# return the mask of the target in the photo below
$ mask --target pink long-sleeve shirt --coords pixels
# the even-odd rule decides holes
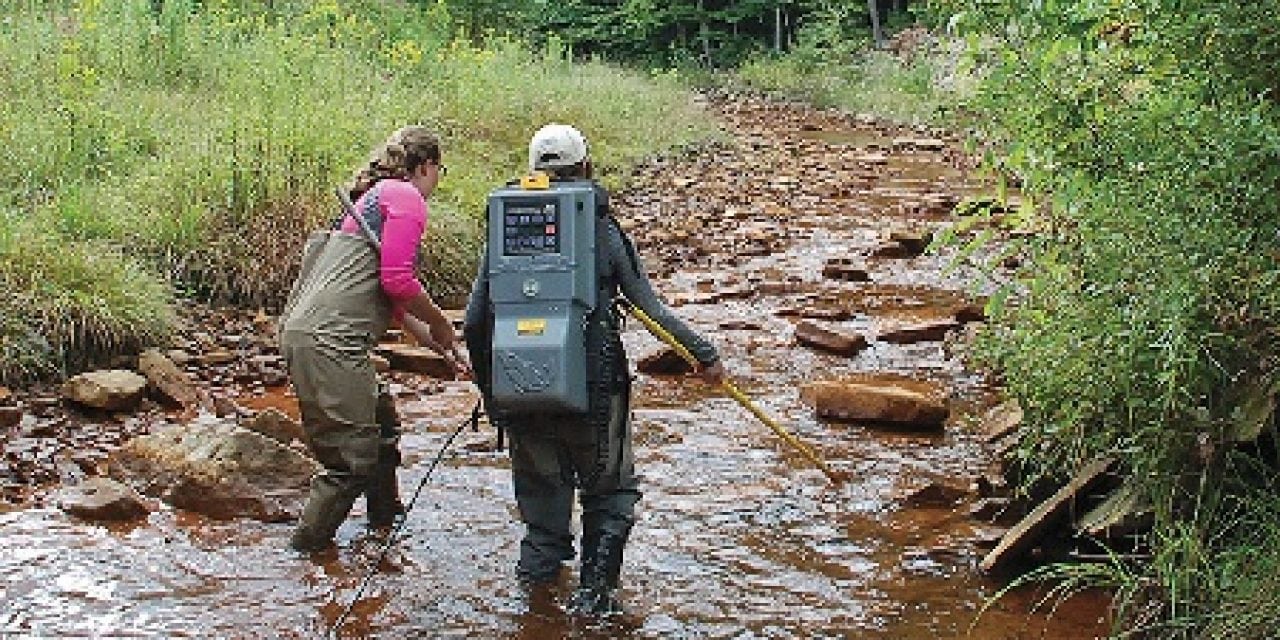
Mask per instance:
[[[426,202],[415,186],[406,181],[389,179],[378,182],[378,206],[383,218],[382,243],[380,262],[380,280],[382,288],[391,299],[397,319],[403,314],[403,303],[424,291],[423,286],[416,277],[414,270],[418,248],[426,226],[428,210]],[[343,232],[358,235],[362,233],[358,222],[350,216],[345,216],[341,226]],[[366,200],[376,190],[369,190],[355,204],[355,211],[364,212]]]

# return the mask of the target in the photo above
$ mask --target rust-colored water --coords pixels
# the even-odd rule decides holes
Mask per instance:
[[[998,601],[974,622],[979,609],[1003,585],[974,569],[993,533],[967,518],[964,508],[912,508],[903,496],[933,480],[963,487],[987,471],[992,456],[964,419],[990,402],[992,390],[935,342],[901,345],[878,342],[854,358],[825,355],[792,344],[793,319],[773,311],[833,296],[857,311],[837,325],[872,336],[897,313],[942,317],[969,289],[971,273],[944,271],[949,254],[869,264],[875,285],[823,282],[820,269],[827,258],[862,255],[896,219],[889,215],[854,216],[788,209],[790,217],[807,221],[775,251],[732,263],[684,264],[657,283],[667,297],[706,290],[705,280],[765,273],[797,282],[796,291],[683,306],[677,312],[716,339],[732,376],[763,408],[855,480],[837,489],[734,402],[691,380],[637,378],[634,420],[644,498],[626,560],[622,598],[630,614],[622,620],[602,623],[573,618],[561,610],[569,585],[529,601],[516,586],[512,570],[521,530],[513,503],[505,453],[489,451],[492,432],[466,433],[419,495],[405,532],[340,632],[342,637],[593,638],[1050,638],[1064,640],[1105,635],[1106,594],[1086,593],[1058,606],[1053,617],[1032,610],[1039,594],[1024,591]],[[52,508],[0,513],[0,632],[7,637],[321,637],[345,607],[378,545],[364,536],[362,506],[339,532],[340,552],[317,562],[284,549],[291,525],[212,521],[166,508],[133,525],[112,528],[78,522]],[[870,373],[903,375],[944,385],[954,413],[942,434],[885,433],[863,427],[818,422],[799,398],[798,386],[807,381]],[[400,398],[406,426],[402,488],[410,495],[448,434],[468,413],[475,397],[466,383],[445,383],[439,394]],[[971,188],[938,159],[916,155],[900,161],[936,165],[932,172],[914,167],[905,187],[889,163],[872,190],[830,205],[846,211],[871,210],[895,187],[923,192]],[[835,165],[855,146],[891,149],[883,136],[860,129],[844,139],[790,136],[788,150],[829,155]],[[278,392],[239,400],[244,407],[294,409],[290,397]],[[656,341],[632,325],[624,338],[633,356],[658,347]],[[736,131],[775,130],[768,117],[735,112]],[[622,197],[618,208],[624,219],[640,208]]]

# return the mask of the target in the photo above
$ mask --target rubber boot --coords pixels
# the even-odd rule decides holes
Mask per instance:
[[[603,526],[593,517],[587,517],[583,522],[584,532],[579,584],[568,605],[569,612],[584,615],[608,615],[623,612],[616,597],[625,546],[629,535],[630,523],[610,523],[614,526]]]
[[[313,479],[310,493],[299,523],[290,540],[290,547],[301,552],[314,552],[324,550],[334,545],[334,536],[364,488],[365,480],[351,474],[324,472]]]
[[[401,422],[392,397],[386,385],[380,384],[375,416],[375,421],[378,425],[380,442],[377,463],[372,474],[366,494],[367,513],[369,526],[376,529],[393,527],[405,511],[399,492],[397,469],[402,460],[398,446]]]
[[[368,524],[371,528],[384,528],[396,526],[398,519],[406,512],[400,497],[397,475],[397,470],[400,460],[400,453],[396,444],[387,444],[385,440],[379,451],[379,459],[366,493]]]

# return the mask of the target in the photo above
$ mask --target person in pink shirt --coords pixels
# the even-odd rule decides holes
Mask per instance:
[[[335,534],[360,495],[366,495],[369,524],[373,527],[389,527],[402,511],[395,472],[399,463],[397,418],[389,396],[379,385],[369,356],[394,318],[421,344],[434,349],[450,363],[458,377],[469,378],[470,368],[458,350],[452,325],[415,276],[417,253],[428,218],[427,202],[443,173],[438,139],[424,127],[410,126],[397,131],[375,151],[368,165],[356,174],[350,193],[356,204],[333,231],[312,233],[303,252],[302,268],[289,296],[279,329],[279,340],[299,402],[306,445],[324,468],[313,480],[307,502],[289,546],[309,553],[332,547]]]

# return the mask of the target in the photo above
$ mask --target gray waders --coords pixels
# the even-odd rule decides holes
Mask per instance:
[[[300,521],[290,543],[296,550],[311,551],[327,548],[360,494],[367,494],[370,525],[390,525],[401,510],[395,474],[398,462],[398,420],[389,395],[381,391],[368,354],[388,325],[392,310],[379,282],[378,253],[361,238],[338,232],[313,233],[304,251],[301,273],[290,295],[281,324],[280,343],[299,402],[306,445],[324,468],[312,481],[310,493]]]
[[[594,429],[582,416],[532,415],[509,431],[515,498],[527,532],[521,543],[516,575],[528,587],[553,582],[559,575],[562,563],[574,557],[571,523],[573,495],[577,488],[582,509],[582,532],[579,589],[574,597],[576,609],[600,612],[613,607],[613,593],[618,584],[624,549],[634,522],[634,509],[641,496],[635,475],[630,431],[628,391],[611,395],[607,430]]]

